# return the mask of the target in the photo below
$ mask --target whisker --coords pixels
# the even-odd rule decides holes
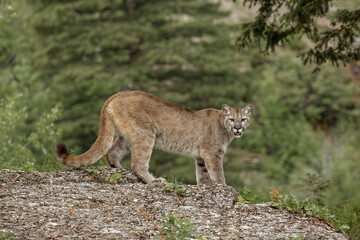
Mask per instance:
[[[254,135],[254,134],[256,130],[257,129],[254,129],[249,127],[245,130],[244,135],[251,135],[249,136],[253,135]]]

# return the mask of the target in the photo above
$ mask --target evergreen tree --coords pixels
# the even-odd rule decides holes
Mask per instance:
[[[29,60],[29,54],[33,48],[33,43],[30,37],[31,33],[27,27],[27,21],[28,11],[24,5],[25,1],[0,1],[0,111],[0,140],[1,144],[0,155],[0,168],[14,169],[47,171],[56,169],[61,167],[52,150],[61,131],[52,123],[56,120],[60,113],[57,108],[47,109],[42,107],[38,102],[43,102],[45,95],[41,92],[37,92],[39,81],[36,85],[32,85],[33,79],[30,73]]]
[[[0,77],[3,83],[0,86],[0,93],[1,99],[13,92],[16,84],[14,81],[14,77],[11,70],[14,65],[15,53],[14,45],[15,40],[14,31],[12,31],[12,24],[15,18],[15,14],[13,5],[9,2],[1,2],[0,5]]]

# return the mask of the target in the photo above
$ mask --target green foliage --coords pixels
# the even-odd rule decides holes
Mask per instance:
[[[253,202],[257,199],[257,195],[254,192],[253,190],[246,186],[239,191],[239,195],[236,197],[236,201],[242,203],[255,203]]]
[[[121,178],[122,176],[122,174],[120,173],[116,173],[112,175],[111,175],[109,179],[106,179],[98,178],[101,173],[102,173],[106,170],[105,169],[101,170],[90,168],[83,169],[90,173],[91,173],[91,175],[89,179],[90,180],[95,179],[93,178],[97,178],[99,179],[97,180],[101,180],[103,184],[109,183],[110,184],[117,184],[117,180]]]
[[[6,233],[0,232],[0,240],[6,240],[14,238],[14,234],[12,233],[8,233],[4,232]]]
[[[166,237],[160,239],[169,240],[182,240],[188,238],[203,239],[207,239],[198,235],[192,236],[191,232],[194,228],[194,226],[190,221],[188,218],[182,218],[184,219],[178,218],[173,214],[169,214],[164,217],[163,216],[163,221],[159,223],[162,227],[161,233],[158,235]]]
[[[329,169],[329,171],[326,175],[330,182],[330,186],[325,195],[326,197],[326,205],[331,208],[338,218],[350,227],[348,234],[352,239],[360,239],[360,204],[359,200],[360,196],[360,181],[359,177],[360,166],[358,166],[360,150],[358,146],[360,138],[358,123],[354,126],[343,123],[341,131],[340,129],[334,134],[334,138],[326,143],[324,148],[325,170]]]
[[[329,222],[336,230],[344,233],[349,230],[350,227],[342,222],[339,218],[327,208],[318,206],[310,202],[309,199],[302,200],[298,200],[294,195],[285,195],[281,198],[277,200],[279,201],[273,203],[272,207],[285,209],[293,213],[298,213],[304,216],[313,217],[318,217],[319,219],[323,219]]]
[[[9,0],[10,1],[4,1],[0,2],[0,26],[4,25],[9,22],[16,16],[16,13],[13,5],[14,5],[13,1]]]
[[[328,168],[327,179],[332,183],[326,195],[328,205],[332,207],[341,207],[343,203],[351,200],[360,198],[360,178],[359,174],[360,168],[359,164],[360,148],[359,150],[360,133],[358,123],[355,122],[356,126],[347,125],[344,123],[341,131],[340,129],[334,134],[334,138],[329,140],[324,145],[323,156],[324,154],[325,163],[323,167],[326,171]]]
[[[352,240],[353,239],[360,239],[360,202],[357,198],[353,200],[347,201],[341,203],[340,206],[336,207],[333,211],[343,224],[350,227],[346,232]]]
[[[11,68],[14,62],[15,56],[15,44],[16,40],[15,38],[15,34],[12,28],[9,24],[11,20],[14,20],[14,7],[12,3],[6,1],[0,3],[0,77],[2,84],[0,84],[0,96],[6,96],[14,93],[15,87],[16,89],[16,84],[13,80],[13,75],[11,72]]]
[[[304,64],[313,63],[320,65],[328,61],[338,66],[338,62],[346,63],[360,60],[360,48],[357,46],[356,39],[360,32],[360,10],[337,10],[333,16],[329,16],[329,12],[332,0],[325,0],[321,1],[313,0],[303,1],[281,0],[272,1],[252,0],[245,0],[243,5],[247,4],[252,7],[258,4],[259,8],[257,15],[253,21],[241,24],[242,32],[236,41],[236,45],[239,49],[244,47],[254,40],[262,51],[267,54],[271,51],[275,51],[275,46],[282,45],[289,42],[291,38],[295,37],[299,34],[304,35],[315,45],[300,55]],[[322,30],[318,24],[318,20],[325,17],[331,18],[331,23],[328,29]],[[320,69],[317,66],[316,70]]]
[[[110,175],[109,183],[112,184],[117,184],[117,180],[121,178],[122,176],[122,174],[120,173],[117,173],[113,174],[111,177]]]
[[[333,69],[326,69],[315,75],[311,73],[309,69],[304,69],[300,64],[294,61],[289,61],[287,56],[281,56],[278,60],[275,69],[264,74],[269,74],[276,79],[274,85],[279,96],[286,106],[292,114],[303,114],[306,120],[313,124],[317,122],[333,127],[342,116],[348,116],[354,113],[350,110],[358,103],[354,96],[356,89],[351,81],[347,78],[341,76],[340,72]],[[338,99],[335,102],[331,99]]]
[[[122,176],[122,174],[120,173],[117,173],[113,174],[110,178],[110,179],[117,180],[121,178]]]
[[[164,176],[161,177],[165,178],[166,181],[175,185],[184,185],[186,184],[182,181],[175,178],[171,178]]]
[[[173,184],[169,184],[165,186],[164,190],[167,192],[173,192],[175,189],[175,185]]]
[[[358,117],[357,109],[359,105],[358,100],[353,97],[358,89],[355,85],[343,76],[341,71],[327,68],[316,74],[311,74],[310,70],[303,67],[298,61],[290,59],[288,53],[283,53],[276,58],[250,59],[255,69],[250,72],[260,72],[257,76],[258,80],[253,83],[256,89],[252,94],[255,107],[250,132],[232,145],[249,152],[247,156],[254,152],[258,153],[255,158],[260,160],[255,163],[238,164],[236,159],[246,159],[246,151],[243,156],[231,157],[228,152],[226,156],[231,162],[231,168],[225,170],[225,174],[232,176],[231,170],[238,171],[233,173],[236,180],[239,171],[252,171],[253,177],[244,183],[258,192],[265,192],[271,185],[284,186],[287,191],[298,195],[303,187],[298,182],[308,173],[323,175],[325,179],[331,180],[329,169],[329,162],[324,160],[329,158],[328,154],[324,156],[325,144],[329,140],[323,130],[328,132],[337,126],[344,126]],[[330,148],[339,151],[330,151],[335,157],[344,147],[343,143],[332,142]],[[348,156],[349,161],[356,162],[351,155],[358,156],[354,153]],[[345,156],[339,156],[339,163],[344,161]],[[329,191],[333,188],[333,184],[328,191],[336,195],[336,191]],[[311,194],[305,192],[301,197],[306,197]],[[343,137],[337,136],[333,139],[343,139]],[[354,185],[355,181],[346,181]],[[257,65],[259,61],[266,64]],[[331,182],[337,185],[337,180]],[[346,191],[340,190],[346,195]],[[345,174],[350,177],[354,175]]]
[[[297,169],[300,165],[309,164],[311,157],[315,157],[319,148],[320,142],[317,135],[313,130],[311,124],[307,121],[303,111],[295,113],[292,108],[287,105],[283,98],[283,94],[286,93],[285,87],[276,80],[277,76],[275,70],[267,70],[264,74],[263,80],[259,84],[259,89],[256,98],[258,106],[256,110],[257,114],[254,128],[261,128],[261,131],[254,132],[247,143],[257,151],[273,157],[268,161],[266,161],[264,167],[267,171],[268,177],[281,181],[287,180],[291,173]],[[271,94],[267,94],[269,89],[272,89]]]
[[[7,100],[2,99],[0,103],[2,110],[0,113],[0,120],[1,124],[0,129],[0,141],[3,144],[0,150],[0,168],[17,169],[23,169],[27,171],[37,170],[42,171],[48,171],[61,168],[60,164],[56,159],[53,152],[50,150],[55,146],[56,140],[60,135],[60,131],[55,128],[54,121],[59,117],[60,111],[57,107],[51,109],[51,112],[44,114],[38,119],[38,121],[32,124],[32,130],[28,133],[26,133],[28,129],[28,107],[21,94]]]
[[[289,240],[303,240],[301,236],[297,237],[290,237]],[[283,240],[285,240],[284,238]]]
[[[321,176],[314,174],[312,174],[308,173],[306,178],[303,178],[302,180],[304,188],[303,190],[310,199],[311,201],[318,205],[325,205],[325,194],[328,189],[329,189],[331,184],[329,180],[324,180]]]
[[[170,184],[166,185],[164,189],[166,193],[167,192],[175,192],[178,196],[185,197],[186,195],[186,194],[185,190],[181,188],[177,188],[175,184]]]
[[[270,200],[273,202],[278,202],[282,197],[283,199],[283,196],[278,189],[274,186],[273,185],[270,189],[269,193],[270,197]]]
[[[175,190],[175,192],[178,196],[185,197],[186,195],[186,193],[184,189],[179,189],[179,188]]]

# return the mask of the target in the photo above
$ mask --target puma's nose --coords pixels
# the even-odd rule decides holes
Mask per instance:
[[[234,129],[239,130],[241,129],[241,126],[234,126]]]

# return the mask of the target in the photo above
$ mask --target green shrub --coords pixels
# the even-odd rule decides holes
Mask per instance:
[[[239,191],[239,195],[236,197],[236,201],[238,202],[245,203],[254,203],[257,198],[257,196],[254,192],[253,190],[246,186]]]
[[[347,226],[349,226],[349,228],[346,232],[352,240],[353,239],[360,239],[360,201],[358,200],[349,200],[351,201],[346,201],[342,203],[337,207],[333,210],[333,211],[340,220],[342,222]]]
[[[167,185],[166,185],[164,189],[166,193],[167,192],[174,192],[179,196],[184,197],[186,196],[186,192],[185,190],[181,188],[177,188],[177,186],[175,184],[171,183]]]
[[[349,231],[350,227],[340,218],[333,213],[333,212],[326,208],[321,206],[316,205],[310,202],[309,199],[302,200],[298,200],[294,195],[284,195],[283,197],[278,199],[277,201],[273,203],[273,207],[285,209],[289,211],[294,213],[298,213],[304,216],[313,217],[318,217],[319,219],[323,219],[330,223],[336,230],[344,233]]]
[[[178,196],[185,197],[186,195],[186,193],[184,189],[176,189],[175,192]]]
[[[164,221],[160,222],[160,224],[162,227],[161,234],[160,232],[159,236],[166,236],[165,240],[175,240],[189,238],[194,237],[190,234],[193,229],[194,229],[194,225],[189,222],[191,221],[187,218],[180,219],[171,214],[169,214],[164,217],[163,218]]]
[[[166,185],[164,189],[166,192],[173,192],[175,189],[175,184],[171,184],[173,183]]]
[[[0,240],[6,240],[14,238],[14,234],[12,233],[5,233],[7,232],[4,233],[0,232]]]
[[[49,171],[59,169],[61,168],[61,164],[56,160],[53,150],[60,135],[60,130],[56,129],[54,124],[55,120],[60,116],[60,111],[58,107],[51,109],[49,113],[46,113],[41,116],[32,124],[28,122],[28,106],[22,94],[9,98],[9,100],[0,99],[0,106],[2,110],[0,113],[0,133],[1,131],[0,140],[3,146],[0,149],[0,169],[18,169],[28,171],[38,170],[39,171]]]

